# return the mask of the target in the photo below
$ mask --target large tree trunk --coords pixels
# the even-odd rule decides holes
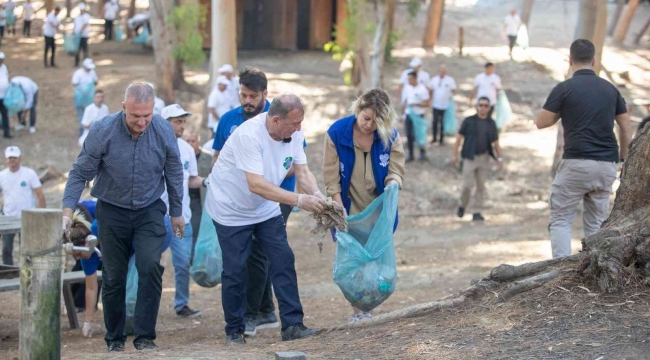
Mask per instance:
[[[71,17],[72,5],[72,0],[67,0],[65,1],[66,13],[66,18],[70,18]]]
[[[607,10],[608,0],[595,0],[597,3],[597,14],[596,25],[592,39],[596,50],[595,57],[595,65],[594,70],[598,75],[602,69],[602,57],[604,44],[606,36],[607,18]]]
[[[136,0],[131,0],[130,3],[128,10],[127,16],[127,20],[130,19],[135,16],[136,6]],[[134,34],[132,30],[127,26],[126,25],[127,37],[129,39],[133,38]]]
[[[354,60],[351,79],[352,84],[355,89],[355,93],[360,96],[362,93],[370,87],[370,58],[368,50],[366,46],[367,40],[363,30],[369,17],[366,0],[349,0],[348,5],[351,8],[356,5],[355,13],[357,18],[354,43],[355,47],[354,54]],[[352,2],[356,3],[353,6]]]
[[[423,48],[428,49],[426,50],[432,49],[435,45],[438,37],[438,33],[440,28],[444,3],[444,0],[431,0],[428,11],[427,20],[423,41]]]
[[[622,12],[625,6],[625,1],[627,0],[618,0],[617,5],[613,14],[611,18],[609,28],[607,34],[607,36],[613,36],[618,23],[621,17]]]
[[[389,12],[391,7],[387,4],[391,2],[395,3],[396,0],[375,0],[375,11],[377,19],[376,28],[373,43],[373,52],[371,58],[371,65],[370,84],[371,88],[383,88],[383,71],[385,56],[385,50],[389,33],[389,25],[392,14]]]
[[[45,3],[46,13],[49,14],[54,8],[54,0],[46,0]]]
[[[173,51],[177,43],[177,36],[175,26],[170,22],[166,22],[166,19],[171,18],[174,6],[173,2],[166,0],[152,0],[150,3],[150,19],[156,71],[156,87],[158,95],[167,103],[174,103],[174,95],[173,91],[180,75],[182,79],[182,69],[179,69],[178,62],[174,56]]]
[[[623,43],[627,34],[630,24],[639,5],[639,0],[630,0],[626,9],[620,21],[618,28],[614,37],[614,41],[618,43]]]
[[[650,28],[650,19],[649,17],[645,24],[641,30],[635,38],[634,44],[637,45],[639,44],[646,31]]]
[[[534,0],[524,0],[523,5],[522,3],[521,17],[522,23],[529,27],[529,23],[532,11],[534,4]]]

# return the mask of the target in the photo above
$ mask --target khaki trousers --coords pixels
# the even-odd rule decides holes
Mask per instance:
[[[483,154],[481,155],[476,155],[474,159],[475,160],[463,159],[462,184],[461,201],[461,207],[465,208],[469,205],[472,188],[476,185],[475,199],[474,204],[474,212],[479,212],[483,207],[485,191],[485,185],[490,167],[490,158],[489,154]]]
[[[614,181],[617,174],[617,165],[613,162],[573,159],[560,160],[557,173],[551,188],[549,201],[550,205],[550,220],[549,229],[551,241],[553,258],[557,258],[571,255],[571,237],[572,224],[576,216],[576,210],[580,200],[583,200],[583,219],[584,235],[589,236],[599,230],[608,213],[609,207],[609,199]]]

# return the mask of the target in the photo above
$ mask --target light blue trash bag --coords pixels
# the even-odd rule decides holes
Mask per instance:
[[[14,12],[14,8],[12,8],[6,11],[6,25],[15,25],[16,23],[16,16]]]
[[[501,132],[512,117],[512,109],[506,94],[504,90],[500,90],[498,94],[497,103],[495,109],[495,120],[497,128]]]
[[[149,31],[147,27],[143,25],[143,30],[134,38],[133,43],[142,45],[146,45],[148,44],[149,36]]]
[[[85,107],[93,103],[94,99],[95,87],[94,82],[89,83],[76,85],[73,90],[74,94],[74,102],[76,107]]]
[[[15,114],[20,112],[24,110],[26,102],[25,95],[20,85],[14,83],[10,83],[6,91],[4,96],[3,103],[7,109],[9,114]]]
[[[415,113],[411,107],[407,107],[407,113],[411,120],[413,124],[413,129],[414,133],[415,141],[420,147],[426,146],[427,134],[427,124],[426,120],[422,116]]]
[[[393,239],[393,231],[397,214],[398,198],[398,187],[395,183],[387,186],[383,194],[376,199],[363,211],[359,214],[348,217],[348,232],[336,231],[337,244],[333,272],[334,281],[339,287],[346,298],[351,304],[365,312],[370,311],[385,301],[395,290],[397,272]]]
[[[68,33],[69,34],[64,34],[64,50],[66,54],[70,55],[74,55],[78,52],[80,44],[80,40],[81,38],[80,34]]]
[[[457,122],[456,105],[453,96],[450,100],[449,105],[444,114],[443,121],[444,135],[451,136],[456,135],[457,129]]]
[[[210,288],[215,286],[221,283],[221,277],[223,269],[222,252],[219,244],[215,226],[211,217],[205,208],[202,214],[199,231],[195,248],[193,262],[190,271],[192,279],[200,286]],[[210,195],[206,191],[206,197]]]
[[[132,256],[129,262],[129,267],[127,275],[126,298],[126,315],[129,317],[134,317],[136,304],[137,300],[138,284],[138,274],[137,269],[135,265],[135,256]]]
[[[120,25],[116,25],[115,28],[115,40],[118,41],[118,42],[123,40],[123,31],[121,26]]]

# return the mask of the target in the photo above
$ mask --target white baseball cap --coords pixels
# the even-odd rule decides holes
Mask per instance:
[[[422,65],[422,61],[421,58],[417,57],[413,57],[409,64],[409,66],[412,68],[417,67]]]
[[[78,6],[79,9],[83,11],[84,10],[86,9],[86,4],[82,2],[82,4],[81,2]]]
[[[5,55],[3,51],[2,53],[0,50],[0,59],[5,59]]]
[[[224,64],[218,69],[219,73],[230,72],[234,72],[232,65],[228,64]]]
[[[20,149],[16,146],[10,146],[6,148],[5,153],[5,158],[13,158],[11,157],[17,158],[21,157],[21,153]]]
[[[231,85],[230,84],[230,80],[228,80],[228,78],[222,75],[220,75],[217,79],[217,84]]]
[[[83,60],[82,65],[84,67],[90,70],[96,69],[95,68],[96,66],[91,58],[87,58]]]
[[[167,119],[185,116],[190,116],[193,114],[189,112],[188,112],[182,108],[179,104],[173,104],[168,106],[167,106],[161,111],[161,115],[164,119],[169,120]]]

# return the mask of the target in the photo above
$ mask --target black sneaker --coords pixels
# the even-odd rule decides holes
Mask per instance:
[[[134,347],[138,350],[152,350],[157,348],[157,346],[152,339],[144,338],[143,339],[139,339],[135,341],[134,342]]]
[[[315,335],[317,331],[314,329],[310,329],[306,327],[302,324],[296,324],[289,327],[281,332],[282,341],[290,341],[309,337]]]
[[[485,220],[483,216],[479,213],[474,213],[473,216],[473,221],[483,221]]]
[[[110,352],[120,352],[124,351],[125,347],[123,346],[125,345],[124,342],[118,341],[111,341],[107,343],[107,351]]]
[[[251,337],[256,335],[258,320],[254,318],[245,318],[245,328],[244,335],[247,336],[251,336]]]
[[[465,208],[463,207],[459,207],[457,212],[457,216],[460,218],[462,218],[464,216],[465,212]]]
[[[275,328],[279,326],[279,323],[277,317],[274,312],[270,312],[272,313],[260,313],[257,320],[257,329],[264,329]]]
[[[238,332],[230,335],[227,335],[225,345],[227,346],[232,344],[233,345],[242,345],[246,343],[243,334]]]
[[[185,305],[182,309],[176,312],[177,316],[185,318],[192,318],[201,317],[203,313],[199,310],[192,310],[189,306]]]

